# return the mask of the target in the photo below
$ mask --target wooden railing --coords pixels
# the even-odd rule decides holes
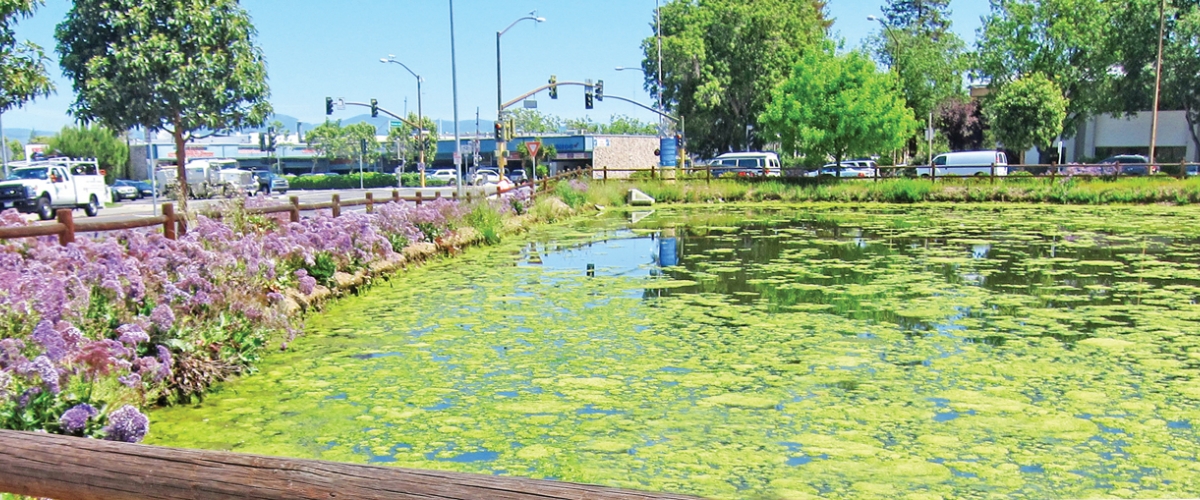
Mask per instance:
[[[170,240],[187,233],[186,219],[177,215],[173,204],[168,202],[161,205],[161,216],[130,216],[112,220],[98,221],[75,221],[72,209],[58,209],[56,221],[17,227],[0,227],[0,240],[46,236],[58,236],[60,244],[65,246],[75,241],[76,234],[162,226],[164,235]],[[414,196],[401,196],[399,189],[393,189],[389,199],[375,200],[373,192],[367,192],[362,199],[342,200],[339,193],[332,194],[329,202],[301,203],[298,196],[291,196],[288,203],[245,209],[248,214],[264,215],[288,213],[290,222],[300,222],[301,212],[327,209],[331,210],[334,217],[340,216],[343,207],[366,206],[366,213],[374,213],[375,203],[400,202],[413,202],[420,206],[424,202],[442,198],[442,193],[438,190],[432,198],[425,197],[422,191],[417,191]],[[531,188],[531,198],[551,191],[552,185],[565,179],[590,175],[590,170],[584,169],[564,173],[512,186],[506,189],[499,186],[492,188],[473,188],[465,191],[464,201],[470,203],[524,188]],[[220,213],[206,212],[202,209],[197,212],[212,217],[221,217]],[[456,190],[450,198],[457,201],[459,196]]]
[[[696,497],[536,479],[410,469],[153,446],[39,433],[0,430],[0,491],[23,495],[60,499],[152,499],[185,498],[197,500],[238,498],[273,499],[475,499],[542,500],[569,499],[620,500],[691,499]]]

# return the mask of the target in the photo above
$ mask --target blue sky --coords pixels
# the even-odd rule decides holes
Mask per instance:
[[[398,65],[378,62],[390,53],[424,78],[423,113],[448,121],[453,115],[448,1],[436,0],[242,0],[258,29],[258,40],[266,55],[275,112],[296,117],[306,124],[324,120],[324,96],[364,102],[376,97],[384,108],[397,112],[417,109],[416,79]],[[603,79],[606,92],[651,104],[639,71],[614,71],[615,66],[641,66],[640,40],[650,35],[655,0],[459,0],[454,3],[460,120],[472,120],[478,107],[481,119],[494,118],[496,101],[496,32],[535,9],[546,23],[521,22],[502,36],[503,83],[506,100],[546,82],[552,73],[560,80]],[[4,114],[4,128],[35,128],[54,131],[74,121],[66,112],[74,93],[55,63],[50,66],[58,87],[57,94]],[[868,14],[878,14],[885,0],[828,0],[828,15],[835,21],[831,32],[850,49],[881,28],[878,23],[865,20]],[[589,117],[606,123],[612,114],[624,114],[654,122],[653,114],[633,105],[610,100],[597,102],[594,110],[584,110],[581,87],[561,88],[558,101],[539,94],[540,110],[565,117]],[[55,62],[53,31],[69,9],[70,0],[48,0],[33,18],[19,22],[17,35],[46,47]],[[954,28],[970,45],[989,5],[983,0],[953,0]],[[334,112],[333,118],[348,118],[362,113],[365,107]]]

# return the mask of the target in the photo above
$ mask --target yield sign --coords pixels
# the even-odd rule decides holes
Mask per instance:
[[[538,151],[540,147],[540,142],[526,142],[525,145],[529,152],[530,156],[536,158]]]

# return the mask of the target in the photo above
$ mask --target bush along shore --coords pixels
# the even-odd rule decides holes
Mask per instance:
[[[419,205],[390,203],[377,205],[373,214],[350,213],[334,218],[327,211],[293,224],[282,218],[248,215],[243,208],[265,203],[261,198],[228,203],[219,218],[193,214],[187,234],[173,241],[150,229],[94,234],[63,247],[52,237],[0,240],[0,428],[55,433],[138,443],[150,430],[147,407],[194,401],[216,382],[251,371],[269,348],[284,348],[302,331],[302,315],[326,299],[358,288],[424,259],[455,253],[470,245],[491,243],[540,221],[553,221],[570,215],[583,204],[585,184],[561,184],[555,192],[568,195],[571,205],[558,196],[540,197],[532,204],[527,190],[468,205],[441,198]],[[0,213],[0,227],[28,224],[13,210]]]
[[[628,188],[638,188],[660,202],[673,203],[707,203],[742,201],[915,203],[920,202],[1014,202],[1092,205],[1120,203],[1135,204],[1200,204],[1200,176],[1183,180],[1166,176],[1132,177],[1113,179],[1072,177],[1044,178],[1012,176],[997,179],[939,179],[935,182],[925,179],[792,179],[706,180],[702,178],[675,181],[639,179],[601,182],[593,181],[587,195],[588,202],[606,206],[623,206]]]

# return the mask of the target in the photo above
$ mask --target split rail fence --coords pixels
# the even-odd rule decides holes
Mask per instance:
[[[161,205],[161,216],[128,216],[117,219],[99,221],[75,220],[72,209],[57,209],[55,221],[15,227],[0,227],[0,240],[44,236],[57,236],[61,245],[73,243],[78,233],[91,233],[161,226],[165,237],[172,240],[187,233],[186,219],[176,212],[174,204],[169,202]],[[264,215],[288,213],[291,222],[299,222],[303,211],[330,209],[334,217],[340,216],[343,207],[366,206],[366,213],[373,213],[375,204],[391,202],[413,202],[417,205],[443,197],[438,190],[433,197],[426,196],[419,190],[412,196],[401,196],[399,189],[393,189],[390,198],[375,199],[373,192],[367,192],[362,199],[342,200],[337,193],[332,194],[329,202],[301,203],[298,196],[290,196],[289,203],[245,209],[247,214]],[[591,172],[585,169],[563,173],[518,185],[505,189],[500,187],[466,190],[464,199],[468,203],[525,188],[530,188],[531,198],[548,193],[557,182],[574,177],[586,176]],[[459,200],[456,190],[450,199]]]
[[[1186,163],[1151,165],[1143,164],[1069,164],[991,165],[984,171],[967,175],[960,173],[966,170],[979,170],[979,167],[939,166],[931,172],[928,166],[879,166],[872,168],[843,167],[841,175],[814,175],[807,173],[787,174],[772,178],[795,179],[803,178],[818,179],[871,180],[907,178],[917,178],[932,181],[952,179],[985,180],[993,183],[997,180],[1048,179],[1054,180],[1071,178],[1092,179],[1106,179],[1147,176],[1146,171],[1155,170],[1151,178],[1168,177],[1186,178],[1200,175],[1200,163]],[[592,179],[606,181],[611,179],[618,180],[627,179],[636,174],[646,176],[653,180],[669,180],[708,181],[719,178],[764,178],[756,168],[743,168],[720,165],[704,165],[681,168],[652,165],[648,168],[611,168],[604,166],[592,168]],[[1164,168],[1170,168],[1174,173],[1168,174],[1162,173]],[[930,172],[924,175],[915,174],[923,171]],[[947,170],[952,173],[938,173]],[[800,169],[784,169],[795,171]]]

